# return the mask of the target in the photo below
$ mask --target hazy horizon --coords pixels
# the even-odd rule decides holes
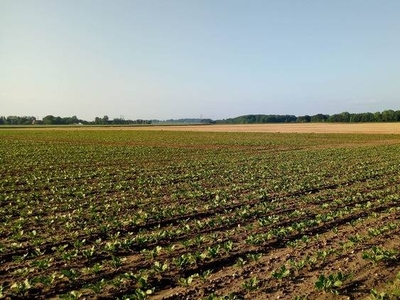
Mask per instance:
[[[31,115],[40,119],[47,115],[67,117],[75,115],[84,121],[107,115],[111,118],[142,119],[160,119],[199,118],[224,119],[250,114],[311,115],[321,113],[325,114],[371,112],[400,108],[400,86],[397,81],[400,76],[400,61],[398,51],[400,44],[400,1],[209,1],[158,0],[152,1],[20,1],[2,0],[0,6],[0,115]]]

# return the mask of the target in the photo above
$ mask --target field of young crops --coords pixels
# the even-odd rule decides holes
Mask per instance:
[[[131,299],[311,299],[349,298],[398,299],[400,292],[400,135],[242,133],[100,130],[0,130],[0,298]]]

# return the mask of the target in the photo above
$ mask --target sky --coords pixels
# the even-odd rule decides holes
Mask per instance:
[[[319,113],[332,114],[343,112],[373,112],[400,108],[400,1],[374,0],[180,0],[0,0],[0,115],[34,116],[40,119],[47,115],[66,117],[76,115],[79,119],[89,120],[107,115],[111,118],[139,119],[202,118],[220,119],[249,114],[276,114],[311,115]]]

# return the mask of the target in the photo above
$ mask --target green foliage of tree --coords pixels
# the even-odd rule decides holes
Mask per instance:
[[[311,122],[311,117],[308,115],[304,115],[306,116],[299,116],[296,121],[296,122],[303,123],[307,123]]]
[[[70,125],[77,124],[85,122],[81,120],[79,120],[76,116],[68,117],[63,117],[63,118],[58,116],[56,117],[52,115],[48,115],[44,117],[42,121],[44,125]]]
[[[329,115],[320,114],[316,114],[316,115],[311,116],[311,122],[326,122],[329,117]]]
[[[226,119],[216,121],[216,123],[223,124],[251,124],[274,123],[291,123],[295,122],[300,123],[316,123],[321,122],[344,123],[378,122],[400,122],[400,111],[388,110],[372,113],[371,112],[361,113],[355,113],[343,112],[339,114],[327,115],[328,114],[305,115],[297,117],[293,115],[247,115]]]
[[[4,117],[0,117],[0,125],[30,125],[35,123],[36,119],[35,117],[31,116],[10,116],[6,117],[2,116]]]
[[[335,114],[328,117],[327,122],[349,122],[353,123],[366,122],[400,122],[400,111],[388,110],[384,110],[386,111],[371,113],[372,112],[360,113],[352,113],[344,112],[339,114]]]
[[[255,115],[246,115],[228,119],[217,121],[217,123],[230,124],[247,124],[268,123],[289,123],[296,122],[297,118],[296,116],[292,115],[268,115],[259,114]]]

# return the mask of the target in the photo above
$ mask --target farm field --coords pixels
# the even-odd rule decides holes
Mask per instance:
[[[0,298],[19,299],[31,298],[44,299],[264,299],[399,299],[400,290],[400,134],[310,133],[152,131],[144,130],[59,130],[0,130]]]
[[[209,125],[162,125],[106,126],[76,126],[70,127],[68,126],[48,127],[40,125],[38,126],[28,126],[23,129],[31,129],[36,130],[38,129],[73,130],[137,130],[142,131],[147,130],[154,131],[173,131],[218,132],[265,132],[294,133],[331,133],[374,134],[400,134],[400,122],[395,123],[298,123],[276,124],[235,124],[231,125],[227,124]]]
[[[182,131],[195,131],[218,132],[270,132],[293,133],[351,133],[374,134],[400,134],[400,123],[290,123],[286,124],[239,124],[229,125],[229,124],[197,126],[158,126],[154,125],[140,128],[138,127],[132,127],[129,129],[150,130],[159,130]]]

